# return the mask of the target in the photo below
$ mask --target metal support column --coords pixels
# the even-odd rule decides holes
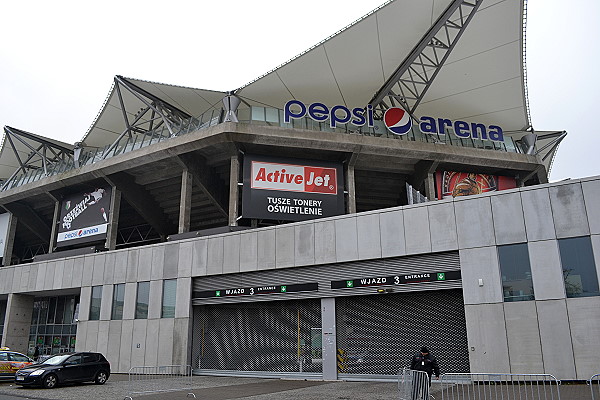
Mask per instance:
[[[336,308],[335,298],[322,298],[321,302],[322,338],[323,375],[323,380],[337,380],[337,367],[336,316],[335,308]]]
[[[179,220],[178,233],[190,232],[191,199],[192,201],[192,183],[193,177],[187,168],[182,171],[182,179],[180,197]]]
[[[238,205],[239,193],[238,184],[240,169],[240,165],[239,160],[237,155],[231,157],[230,168],[229,201],[228,226],[237,226],[238,224],[237,220],[238,214]]]
[[[11,213],[9,213],[9,219],[7,233],[4,244],[3,263],[5,267],[11,265],[11,261],[14,243],[16,233],[17,225],[17,218]]]
[[[346,178],[347,200],[347,205],[346,209],[348,214],[353,214],[357,212],[356,205],[356,193],[355,172],[354,168],[356,164],[361,149],[359,148],[353,152],[347,164],[346,169]]]
[[[120,209],[121,191],[118,190],[116,186],[112,186],[112,190],[110,208],[107,235],[105,246],[108,250],[115,250],[116,246],[117,238],[117,234],[119,215]]]
[[[436,196],[435,187],[435,172],[429,172],[425,181],[425,194],[428,200],[428,201],[432,201],[437,200]]]
[[[59,199],[54,199],[55,202],[53,218],[52,223],[51,234],[49,242],[48,253],[52,253],[54,248],[57,234],[58,228],[60,221],[59,222],[60,214],[60,201],[57,200]]]

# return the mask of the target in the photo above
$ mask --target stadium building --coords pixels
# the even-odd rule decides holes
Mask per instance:
[[[527,102],[525,52],[526,2],[518,0],[394,0],[387,3],[289,61],[240,88],[221,92],[183,87],[116,76],[105,103],[81,141],[71,145],[6,125],[0,156],[0,233],[3,239],[0,296],[2,345],[31,354],[37,345],[45,355],[82,349],[103,352],[116,372],[127,372],[131,366],[191,365],[198,374],[309,377],[320,379],[368,379],[395,374],[423,344],[431,348],[445,372],[551,373],[560,379],[585,379],[598,372],[600,316],[598,281],[600,261],[600,211],[591,205],[600,195],[600,177],[548,184],[549,169],[565,131],[539,132],[532,127]]]

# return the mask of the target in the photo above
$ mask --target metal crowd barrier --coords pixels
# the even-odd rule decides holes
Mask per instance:
[[[131,368],[128,373],[129,383],[129,393],[123,400],[133,400],[133,396],[164,392],[182,391],[187,390],[187,397],[196,398],[195,394],[192,391],[192,369],[191,365],[170,365],[166,366],[135,366]]]
[[[600,374],[595,374],[587,382],[590,387],[591,393],[591,399],[593,400],[600,399]],[[594,385],[594,381],[596,381],[595,386]]]
[[[441,375],[441,400],[484,400],[491,399],[514,400],[560,400],[560,381],[550,374],[507,374],[499,373],[495,374],[489,373],[449,373]]]
[[[399,371],[398,378],[398,386],[399,400],[430,400],[429,387],[429,377],[427,373],[423,371],[418,371],[407,368],[404,368]]]

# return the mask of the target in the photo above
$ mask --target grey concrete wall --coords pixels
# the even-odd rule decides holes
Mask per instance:
[[[29,330],[30,330],[33,307],[34,297],[24,294],[10,293],[8,298],[4,329],[2,340],[2,346],[7,347],[13,350],[27,354],[28,348]]]
[[[442,251],[459,251],[462,273],[471,367],[473,371],[530,372],[550,372],[561,379],[584,379],[600,355],[600,343],[587,333],[597,331],[599,297],[566,300],[557,239],[591,234],[597,270],[600,276],[600,212],[596,206],[600,193],[600,176],[481,195],[271,227],[96,254],[9,267],[0,269],[0,294],[60,294],[64,291],[80,290],[81,298],[77,350],[100,350],[106,353],[116,371],[125,372],[131,366],[166,362],[176,364],[188,362],[191,343],[191,289],[192,277],[391,257]],[[496,246],[527,242],[536,301],[504,304]],[[161,319],[162,280],[176,278],[178,283],[175,319]],[[137,283],[147,280],[151,286],[149,319],[134,320]],[[120,283],[126,283],[123,321],[111,320],[112,287]],[[89,299],[92,286],[104,286],[100,321],[89,321]]]

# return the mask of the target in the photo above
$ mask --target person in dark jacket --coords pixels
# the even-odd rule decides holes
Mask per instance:
[[[419,353],[415,354],[412,359],[411,364],[411,370],[423,371],[427,373],[430,381],[433,374],[435,374],[437,380],[439,378],[440,372],[438,363],[435,357],[431,355],[427,347],[422,347]]]

